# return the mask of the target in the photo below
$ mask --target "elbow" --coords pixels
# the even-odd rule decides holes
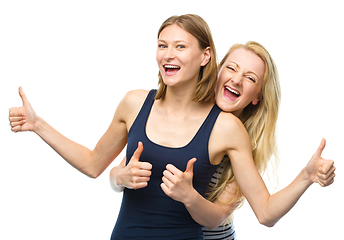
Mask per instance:
[[[90,178],[94,179],[98,178],[101,174],[103,172],[97,171],[87,171],[83,173],[88,176]]]
[[[259,218],[258,219],[258,220],[260,224],[270,228],[274,226],[276,223],[275,221],[268,220],[267,218],[263,217]]]
[[[276,224],[274,223],[260,223],[263,225],[267,227],[271,228]]]
[[[270,228],[274,226],[279,220],[280,218],[275,214],[271,214],[271,211],[269,211],[265,210],[256,215],[258,220],[260,224]]]
[[[204,227],[210,230],[213,230],[219,226],[220,224],[219,225],[211,224],[207,225],[209,224],[205,225]]]
[[[229,218],[230,214],[226,214],[222,216],[216,219],[218,220],[209,222],[203,226],[210,230],[214,230],[215,229],[221,225],[225,222],[225,220]]]
[[[103,172],[105,169],[98,168],[94,166],[88,166],[81,169],[81,172],[88,176],[90,178],[95,179],[99,177]]]
[[[100,174],[87,174],[88,177],[94,179],[98,178]]]

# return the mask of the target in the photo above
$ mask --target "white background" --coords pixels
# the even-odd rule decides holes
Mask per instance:
[[[328,142],[322,157],[334,159],[337,170],[336,183],[325,189],[315,185],[308,190],[293,209],[273,228],[261,227],[247,203],[235,213],[235,223],[238,239],[340,239],[341,221],[344,212],[341,199],[343,186],[342,130],[343,114],[343,41],[343,3],[339,1],[188,1],[81,1],[73,0],[43,1],[0,1],[0,134],[1,138],[0,165],[0,214],[1,222],[0,239],[109,239],[120,207],[121,194],[111,191],[108,180],[110,166],[97,180],[89,179],[70,166],[34,133],[11,133],[8,119],[8,108],[22,105],[17,90],[21,85],[37,113],[60,132],[75,141],[92,149],[110,124],[117,105],[127,91],[140,88],[149,90],[157,87],[158,69],[155,60],[157,32],[162,22],[170,16],[191,13],[198,14],[206,20],[212,31],[220,61],[232,44],[254,40],[260,42],[269,50],[279,69],[282,91],[282,102],[278,126],[278,136],[282,162],[279,169],[280,188],[287,186],[306,164],[317,148],[323,136]],[[120,156],[111,166],[115,166],[124,155]]]

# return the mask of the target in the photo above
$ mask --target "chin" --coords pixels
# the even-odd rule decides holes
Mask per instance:
[[[224,101],[216,101],[217,106],[223,111],[226,112],[234,114],[236,116],[241,113],[241,112],[235,104],[231,103],[227,100],[222,100]]]
[[[229,104],[222,100],[223,101],[219,100],[221,101],[216,101],[217,106],[220,108],[221,108],[222,111],[227,112],[232,112],[233,110],[233,106],[232,108],[231,104]]]

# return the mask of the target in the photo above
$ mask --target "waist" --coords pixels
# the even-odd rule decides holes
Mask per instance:
[[[199,226],[192,218],[183,203],[174,200],[166,195],[162,190],[159,183],[150,182],[148,186],[142,189],[134,190],[129,189],[125,189],[123,197],[121,210],[125,211],[126,213],[135,214],[136,218],[135,220],[138,224],[140,223],[146,226],[150,225],[155,226],[159,226],[162,224],[179,227],[183,225],[188,225]]]
[[[182,203],[175,201],[167,196],[161,196],[159,191],[151,192],[147,185],[148,189],[130,190],[125,188],[121,207],[113,234],[113,236],[117,237],[112,239],[128,239],[132,238],[145,239],[203,239],[203,233],[200,225],[194,221]]]

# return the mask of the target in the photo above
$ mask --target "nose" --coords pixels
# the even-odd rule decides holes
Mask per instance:
[[[238,73],[233,75],[231,80],[232,80],[233,83],[237,85],[241,85],[241,84],[243,80],[243,76],[240,74]]]
[[[169,48],[166,49],[164,56],[164,60],[167,61],[173,60],[175,57],[175,55],[173,49],[169,47]]]

